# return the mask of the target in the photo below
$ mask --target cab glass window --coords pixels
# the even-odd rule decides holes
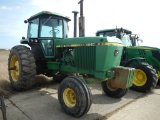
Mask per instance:
[[[41,43],[45,53],[45,55],[50,56],[51,55],[52,57],[54,53],[53,52],[53,40],[41,40]]]
[[[30,21],[29,22],[28,33],[27,37],[30,38],[37,38],[38,36],[38,29],[39,19],[38,18]]]
[[[57,18],[53,18],[51,15],[50,17],[44,18],[43,17],[40,21],[40,37],[50,37],[63,38],[63,25],[62,20]]]

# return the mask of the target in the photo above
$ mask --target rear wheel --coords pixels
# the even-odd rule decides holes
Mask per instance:
[[[158,71],[158,80],[157,84],[160,85],[160,71]]]
[[[67,77],[60,83],[58,91],[58,98],[61,106],[66,113],[72,116],[76,117],[80,117],[85,114],[87,113],[90,108],[91,104],[91,92],[86,83],[81,78],[74,76],[69,76],[71,77]]]
[[[159,78],[157,84],[160,85],[160,80]]]
[[[11,83],[12,87],[17,90],[23,90],[28,89],[32,87],[34,83],[34,78],[36,74],[36,67],[34,58],[29,48],[25,46],[19,45],[17,46],[16,46],[11,49],[8,61],[9,78]]]
[[[103,81],[101,85],[102,85],[102,88],[106,95],[107,95],[114,98],[121,98],[122,97],[127,93],[128,89],[124,88],[126,89],[118,88],[116,88],[112,87],[111,82],[111,80],[105,80],[107,81]]]
[[[132,85],[131,89],[139,92],[148,92],[152,89],[155,88],[156,84],[157,86],[158,77],[155,70],[152,66],[146,63],[140,62],[134,62],[136,63],[132,63],[132,64],[128,66],[131,67],[132,67],[136,69],[135,77],[133,81],[133,87]]]

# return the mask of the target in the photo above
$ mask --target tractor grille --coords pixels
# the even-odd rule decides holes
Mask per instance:
[[[74,50],[74,59],[75,67],[77,67],[83,69],[91,70],[95,70],[95,63],[96,65],[95,60],[96,62],[95,58],[96,60],[95,53],[96,55],[95,51],[96,53],[96,47],[94,46],[83,46],[81,47],[76,47]]]
[[[152,53],[153,57],[154,57],[158,60],[160,61],[160,52],[156,50],[152,50]]]

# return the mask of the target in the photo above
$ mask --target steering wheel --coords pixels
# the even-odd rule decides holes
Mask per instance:
[[[54,33],[58,34],[60,31],[58,29],[54,29]],[[53,32],[53,30],[50,30],[49,33],[52,34]]]

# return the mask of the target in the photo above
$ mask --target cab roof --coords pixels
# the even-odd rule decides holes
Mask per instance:
[[[27,20],[30,20],[36,18],[43,15],[49,15],[58,16],[63,18],[67,20],[67,21],[71,21],[72,20],[68,17],[54,12],[46,11],[42,11],[32,16]]]

